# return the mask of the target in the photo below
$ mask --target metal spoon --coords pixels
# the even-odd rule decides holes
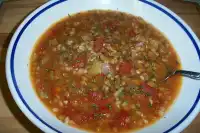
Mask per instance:
[[[171,77],[177,74],[179,74],[186,77],[197,80],[200,80],[200,73],[198,72],[189,71],[183,70],[176,70],[166,76],[164,80],[162,81],[165,81],[169,79]]]

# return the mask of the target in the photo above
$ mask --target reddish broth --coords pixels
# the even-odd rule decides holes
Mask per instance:
[[[76,14],[63,19],[55,24],[46,31],[38,41],[30,59],[31,66],[30,68],[32,83],[40,99],[55,115],[58,119],[69,125],[82,129],[95,132],[126,132],[131,131],[145,127],[151,124],[163,116],[176,97],[181,86],[182,77],[178,76],[171,77],[167,82],[162,82],[166,75],[172,71],[181,68],[180,62],[177,54],[170,43],[163,34],[139,17],[120,12],[93,10]]]

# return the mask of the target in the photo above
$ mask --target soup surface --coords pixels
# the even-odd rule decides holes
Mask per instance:
[[[164,35],[142,19],[122,12],[94,10],[68,16],[55,24],[44,33],[37,43],[31,57],[30,68],[32,83],[41,101],[54,113],[57,118],[65,123],[78,128],[94,132],[126,132],[142,128],[154,122],[163,116],[176,97],[181,85],[181,76],[175,76],[163,83],[163,80],[167,74],[181,67],[177,54],[168,40],[164,36]]]

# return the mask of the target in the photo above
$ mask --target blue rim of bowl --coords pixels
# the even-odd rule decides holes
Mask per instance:
[[[69,0],[58,0],[45,7],[39,11],[32,17],[29,20],[21,29],[15,41],[11,52],[10,65],[11,75],[14,86],[18,95],[20,99],[28,110],[29,110],[31,114],[43,124],[52,130],[58,133],[63,133],[50,125],[43,120],[32,110],[23,97],[17,84],[16,77],[15,79],[14,64],[14,60],[16,48],[19,41],[23,33],[30,24],[39,16],[44,12],[49,9],[63,2],[67,1]],[[200,60],[200,51],[196,41],[195,40],[192,35],[184,25],[175,17],[167,11],[154,3],[147,0],[139,0],[139,1],[149,5],[157,9],[165,14],[177,23],[185,32],[191,40],[195,48]],[[188,112],[180,121],[170,128],[163,133],[167,133],[171,131],[180,125],[183,121],[187,119],[188,117],[193,111],[197,105],[199,101],[200,97],[200,89],[197,97],[194,103]]]

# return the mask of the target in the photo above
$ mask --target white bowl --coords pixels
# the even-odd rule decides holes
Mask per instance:
[[[92,9],[108,9],[117,10],[130,13],[135,15],[140,16],[164,33],[174,46],[180,57],[183,69],[189,70],[198,71],[200,67],[200,50],[199,48],[200,44],[198,38],[184,21],[167,8],[157,3],[150,0],[74,0],[52,0],[37,9],[26,18],[16,31],[10,43],[6,60],[6,75],[10,90],[16,102],[25,115],[37,126],[46,133],[62,133],[71,132],[75,133],[84,132],[84,131],[67,126],[61,122],[51,113],[47,109],[40,101],[35,92],[30,81],[29,64],[30,56],[35,43],[40,36],[53,24],[69,14]],[[200,108],[200,82],[188,78],[184,78],[182,87],[180,93],[172,106],[165,116],[154,124],[138,131],[140,133],[162,133],[173,132],[175,133],[180,132],[189,125],[199,112]]]

